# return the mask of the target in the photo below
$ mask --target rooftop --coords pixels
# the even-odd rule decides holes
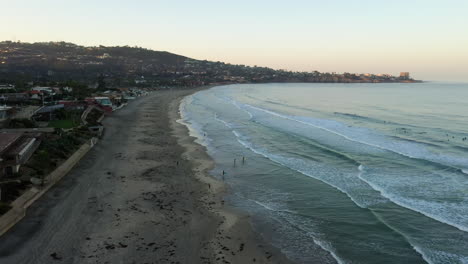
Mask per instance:
[[[2,153],[17,141],[22,135],[22,133],[0,133],[0,154]]]

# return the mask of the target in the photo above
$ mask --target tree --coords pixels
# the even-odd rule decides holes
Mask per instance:
[[[96,87],[100,90],[104,90],[106,89],[106,85],[103,74],[100,74],[98,78],[98,87]]]

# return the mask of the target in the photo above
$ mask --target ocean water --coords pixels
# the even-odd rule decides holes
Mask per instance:
[[[301,263],[468,263],[468,138],[468,91],[468,84],[420,83],[416,84],[255,84],[221,86],[199,92],[184,99],[180,107],[182,119],[200,144],[205,145],[218,166],[211,173],[226,182],[231,187],[227,199],[230,204],[251,214],[254,228],[292,259]]]

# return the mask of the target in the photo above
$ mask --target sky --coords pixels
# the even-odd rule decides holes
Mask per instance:
[[[280,0],[173,0],[169,1],[151,0],[0,0],[1,11],[0,20],[0,40],[10,40],[26,42],[63,41],[89,46],[102,45],[108,46],[127,45],[167,51],[197,59],[204,59],[236,64],[255,65],[297,71],[305,71],[397,74],[407,70],[416,79],[440,81],[468,82],[468,0],[328,0]]]

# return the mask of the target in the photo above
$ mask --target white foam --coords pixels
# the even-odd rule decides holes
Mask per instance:
[[[294,158],[286,157],[268,152],[264,150],[255,147],[251,144],[243,139],[244,137],[237,131],[233,130],[233,134],[237,137],[237,141],[246,148],[276,163],[298,172],[304,175],[321,181],[345,194],[358,206],[362,208],[366,208],[372,205],[383,202],[379,197],[374,197],[373,201],[364,198],[357,200],[357,197],[353,197],[349,192],[353,189],[359,190],[364,194],[368,194],[367,189],[372,190],[357,178],[357,181],[349,177],[344,180],[340,180],[338,177],[336,183],[325,177],[324,174],[331,175],[336,175],[341,173],[328,173],[330,172],[320,173],[325,169],[330,169],[332,168],[310,169],[304,169],[307,164],[312,164],[312,162]],[[361,192],[355,191],[356,195]],[[314,173],[309,172],[314,170]]]
[[[313,238],[314,243],[321,247],[324,250],[330,253],[334,259],[339,263],[337,264],[346,264],[346,262],[335,253],[335,250],[332,245],[326,242]]]
[[[417,246],[413,246],[414,250],[418,252],[426,262],[430,264],[443,263],[455,263],[468,264],[468,257],[462,255],[445,252],[437,250],[431,250]]]
[[[412,242],[411,238],[406,234],[402,232],[401,231],[390,224],[383,218],[378,214],[377,214],[373,211],[371,211],[375,216],[378,219],[389,228],[403,237],[411,246],[418,254],[420,254],[425,261],[430,264],[436,264],[432,262],[431,262],[421,249],[420,247],[414,245]]]
[[[416,204],[404,198],[391,193],[368,180],[362,177],[362,173],[365,168],[363,165],[358,165],[359,174],[356,176],[371,188],[380,193],[382,197],[384,197],[401,206],[420,213],[438,221],[455,227],[463,231],[468,232],[468,227],[460,222],[464,221],[457,218],[458,217],[447,218],[445,214],[440,214],[432,212],[437,210],[428,206],[422,207],[416,206]],[[343,187],[339,182],[330,180],[325,177],[317,177],[318,173],[317,172],[311,173],[307,170],[291,165],[291,162],[285,162],[288,158],[265,151],[254,147],[249,143],[245,141],[240,133],[234,130],[233,129],[233,134],[237,137],[240,144],[254,152],[267,158],[274,162],[297,171],[304,175],[317,179],[335,188],[345,194],[357,205],[362,208],[367,208],[371,204],[376,204],[371,202],[370,204],[368,202],[361,199],[357,200],[357,198],[350,194],[350,191],[354,191]],[[454,219],[459,219],[457,223]],[[454,216],[452,213],[448,215]]]
[[[429,264],[434,264],[436,263],[432,262],[422,249],[420,247],[413,245],[412,244],[412,248],[422,256],[423,260],[427,262]]]
[[[312,240],[315,244],[323,250],[329,253],[334,260],[339,264],[346,264],[347,262],[336,254],[336,251],[334,247],[328,242],[322,240],[318,238],[320,234],[307,228],[300,224],[302,221],[297,218],[284,217],[286,218],[282,218],[291,226],[294,226],[296,230],[297,229],[301,230],[301,234],[306,234],[307,238]],[[277,211],[272,208],[268,206],[267,206],[263,203],[259,203],[255,201],[253,201],[271,211]]]
[[[253,114],[245,109],[239,105],[239,103],[231,98],[227,97],[228,96],[224,96],[221,98],[228,102],[232,104],[237,108],[242,111],[248,114],[249,115],[249,119],[252,119],[253,118]]]
[[[360,174],[359,173],[359,178],[381,194],[384,197],[388,199],[394,203],[406,208],[420,213],[428,217],[438,221],[445,224],[452,226],[464,232],[468,232],[468,226],[454,221],[455,218],[459,220],[460,216],[456,216],[452,214],[447,214],[449,213],[445,210],[437,214],[433,212],[438,210],[436,208],[445,208],[446,210],[447,205],[440,204],[433,206],[428,202],[424,202],[421,200],[413,200],[392,194],[380,186],[367,179]],[[442,213],[446,212],[446,214]]]
[[[220,122],[228,128],[232,129],[233,128],[232,124],[229,123],[217,117],[219,116],[215,113],[214,118],[216,120]]]
[[[291,116],[247,104],[243,104],[243,106],[249,108],[269,114],[278,117],[296,122],[329,132],[350,141],[377,148],[381,150],[390,151],[403,156],[414,159],[421,159],[426,160],[456,168],[464,164],[468,164],[468,159],[451,156],[436,154],[429,151],[424,147],[417,143],[402,142],[392,141],[386,137],[373,133],[371,130],[362,128],[351,128],[344,124],[331,120],[324,120],[315,118]],[[358,138],[364,134],[367,141],[365,141]],[[347,135],[339,131],[339,129],[344,130],[351,135]]]
[[[278,211],[273,208],[264,203],[254,200],[250,199],[251,200],[255,203],[266,209],[270,211]]]
[[[260,110],[261,108],[255,109],[256,106],[242,105],[232,102],[237,108],[246,111],[253,119],[253,113],[258,114],[252,109],[265,112],[267,111],[276,116],[303,124],[321,129],[340,136],[348,140],[370,146],[375,147],[379,149],[391,151],[410,158],[419,158],[420,152],[414,153],[410,151],[408,152],[404,149],[399,152],[391,149],[395,147],[385,145],[386,141],[379,145],[372,142],[362,141],[362,137],[356,138],[356,134],[349,134],[347,130],[340,130],[341,127],[333,127],[325,125],[321,125],[321,123],[314,123],[308,120],[301,120],[297,117],[284,115],[264,109]],[[432,215],[431,212],[424,213],[425,209],[410,203],[406,199],[387,187],[391,187],[384,184],[371,184],[371,181],[362,178],[364,173],[373,168],[367,168],[361,164],[357,167],[358,171],[358,178],[364,182],[373,189],[396,204],[414,211],[418,212],[438,221],[446,224],[453,225],[443,220],[438,220],[436,215]],[[245,136],[234,130],[233,129],[232,133],[237,137],[237,141],[242,145],[255,153],[260,155],[274,162],[295,170],[305,175],[312,177],[329,185],[348,195],[355,203],[359,205],[347,192],[346,189],[332,185],[331,183],[319,178],[310,175],[305,171],[298,170],[290,167],[290,164],[278,160],[282,158],[288,158],[277,155],[271,153],[250,143]],[[423,258],[427,263],[457,263],[455,262],[444,262],[438,261],[445,256],[438,257],[438,253],[430,249],[424,247],[416,246],[408,240],[411,245]],[[331,253],[336,260],[340,263],[345,263],[339,261],[337,256],[333,254],[333,248],[326,249],[327,245],[320,245],[321,241],[314,239],[314,243],[318,245],[325,250]],[[450,259],[455,260],[456,258],[463,263],[468,263],[465,257],[448,253],[450,255]],[[257,202],[256,203],[268,210],[275,211],[279,211],[268,204]],[[460,169],[463,173],[468,174],[468,169]],[[438,161],[443,161],[447,159],[439,157]],[[233,128],[228,126],[226,121],[225,123],[226,127]],[[440,212],[434,212],[440,216]],[[439,252],[443,255],[447,252]],[[410,146],[417,146],[411,143]],[[465,231],[457,227],[459,230]],[[382,139],[383,137],[377,138]]]
[[[181,118],[176,120],[176,122],[183,125],[187,127],[190,136],[195,138],[195,142],[206,147],[208,147],[211,140],[207,135],[207,133],[202,129],[200,125],[190,118],[189,114],[187,110],[187,106],[192,103],[193,99],[193,94],[188,96],[184,97],[181,101],[179,105],[179,114]]]

